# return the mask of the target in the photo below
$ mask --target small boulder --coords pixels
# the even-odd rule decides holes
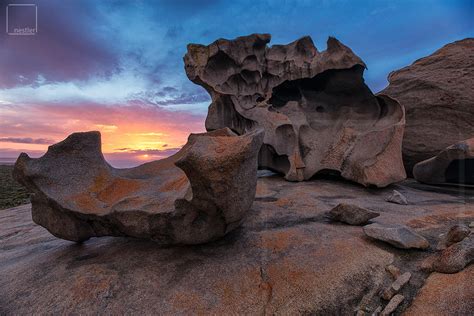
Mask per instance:
[[[390,225],[372,224],[364,227],[363,229],[365,234],[370,237],[376,239],[386,242],[398,248],[405,249],[425,249],[429,248],[429,242],[423,237],[408,227],[400,225]]]
[[[474,238],[469,237],[459,242],[454,244],[434,256],[436,257],[429,259],[425,264],[425,268],[428,264],[428,270],[444,273],[456,273],[464,269],[469,264],[474,261]]]
[[[406,197],[403,194],[396,190],[393,190],[392,194],[388,197],[387,197],[386,201],[392,203],[403,205],[408,205],[408,201]]]
[[[461,241],[468,236],[469,236],[470,232],[471,232],[469,227],[467,226],[462,224],[458,224],[451,227],[447,234],[443,234],[442,237],[437,246],[437,250],[441,250],[445,249],[453,244]]]
[[[461,241],[465,238],[470,234],[470,229],[466,225],[460,224],[458,225],[454,225],[449,231],[447,235],[447,242],[451,243],[456,243]]]
[[[351,225],[363,225],[367,223],[371,219],[379,216],[380,214],[364,208],[349,204],[341,203],[329,211],[328,215],[332,220],[342,222]]]

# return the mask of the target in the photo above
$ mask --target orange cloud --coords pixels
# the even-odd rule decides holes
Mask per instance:
[[[0,138],[7,139],[44,139],[60,141],[72,132],[98,130],[102,135],[102,149],[105,155],[114,166],[128,166],[162,158],[175,152],[186,143],[189,133],[204,132],[204,117],[186,112],[170,111],[163,108],[139,102],[131,102],[130,104],[110,106],[99,104],[63,105],[55,104],[33,105],[11,105],[6,108],[0,120]],[[0,142],[0,157],[18,155],[22,150],[35,156],[46,151],[48,145],[43,142]]]

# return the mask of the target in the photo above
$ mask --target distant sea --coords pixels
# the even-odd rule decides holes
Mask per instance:
[[[13,165],[15,163],[16,159],[17,158],[0,158],[0,165]]]

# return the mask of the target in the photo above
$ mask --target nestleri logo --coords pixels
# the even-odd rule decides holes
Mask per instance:
[[[6,30],[7,34],[12,35],[35,35],[38,31],[37,4],[8,4],[6,8]]]

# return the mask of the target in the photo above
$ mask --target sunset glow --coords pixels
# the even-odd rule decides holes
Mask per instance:
[[[103,150],[107,159],[115,166],[130,166],[174,154],[186,141],[189,133],[205,131],[204,124],[210,97],[203,88],[190,82],[186,76],[182,59],[188,43],[208,44],[218,38],[231,38],[256,32],[272,34],[272,44],[287,43],[305,35],[311,36],[319,50],[325,50],[327,36],[334,36],[353,49],[369,66],[364,78],[375,93],[387,84],[386,78],[389,72],[402,67],[448,42],[472,35],[472,26],[469,14],[469,3],[464,1],[430,1],[430,10],[423,10],[424,2],[406,2],[382,1],[368,2],[364,6],[348,1],[292,1],[279,3],[247,1],[236,2],[211,0],[199,1],[63,1],[31,0],[38,12],[38,32],[30,36],[13,36],[0,29],[0,159],[7,158],[13,160],[23,151],[34,157],[44,154],[48,146],[63,139],[72,132],[96,130],[102,132]],[[19,14],[9,16],[11,23],[21,24],[32,17]],[[5,27],[6,10],[0,10],[1,28]],[[23,3],[11,0],[7,3]]]

